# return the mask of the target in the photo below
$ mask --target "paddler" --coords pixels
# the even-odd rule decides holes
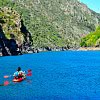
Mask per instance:
[[[16,72],[15,72],[13,76],[15,76],[13,77],[17,79],[20,78],[26,78],[26,77],[25,71],[23,71],[22,72],[21,67],[18,67]]]

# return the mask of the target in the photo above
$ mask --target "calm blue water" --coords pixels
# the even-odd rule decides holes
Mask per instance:
[[[9,81],[10,83],[10,85],[4,86],[0,86],[0,100],[47,100],[100,100],[100,51],[68,51],[64,52],[47,52],[35,54],[28,54],[20,56],[14,56],[4,57],[0,57],[0,84],[1,84],[5,81]],[[27,71],[27,70],[31,68],[33,73],[32,76],[27,77],[27,79],[22,82],[18,83],[13,83],[12,81],[12,77],[5,79],[2,77],[5,75],[13,75],[18,66],[21,66],[23,70]]]

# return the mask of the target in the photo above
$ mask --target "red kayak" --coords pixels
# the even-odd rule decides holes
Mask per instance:
[[[15,78],[11,81],[16,82],[20,82],[24,80],[26,78],[19,78],[17,79]]]

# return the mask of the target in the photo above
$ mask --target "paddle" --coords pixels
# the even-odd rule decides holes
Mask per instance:
[[[3,84],[0,84],[0,86],[6,86],[10,84],[10,82],[6,80],[6,82],[5,80]]]
[[[5,81],[4,84],[4,86],[9,85],[11,83],[9,81]]]
[[[4,78],[8,78],[12,76],[13,75],[5,75]]]
[[[27,74],[25,75],[29,76],[32,76],[32,71],[33,70],[29,69]]]
[[[28,69],[28,74],[27,72],[26,76],[32,76],[32,70],[30,69]],[[8,78],[14,75],[5,75],[4,78]]]

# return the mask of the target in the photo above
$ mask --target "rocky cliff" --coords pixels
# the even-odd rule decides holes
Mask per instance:
[[[21,54],[22,50],[24,50],[24,49],[27,43],[29,48],[30,47],[31,41],[30,33],[28,31],[24,25],[20,15],[14,10],[10,9],[12,8],[3,7],[5,8],[0,8],[0,46],[2,53],[3,56],[10,55],[16,55]]]

